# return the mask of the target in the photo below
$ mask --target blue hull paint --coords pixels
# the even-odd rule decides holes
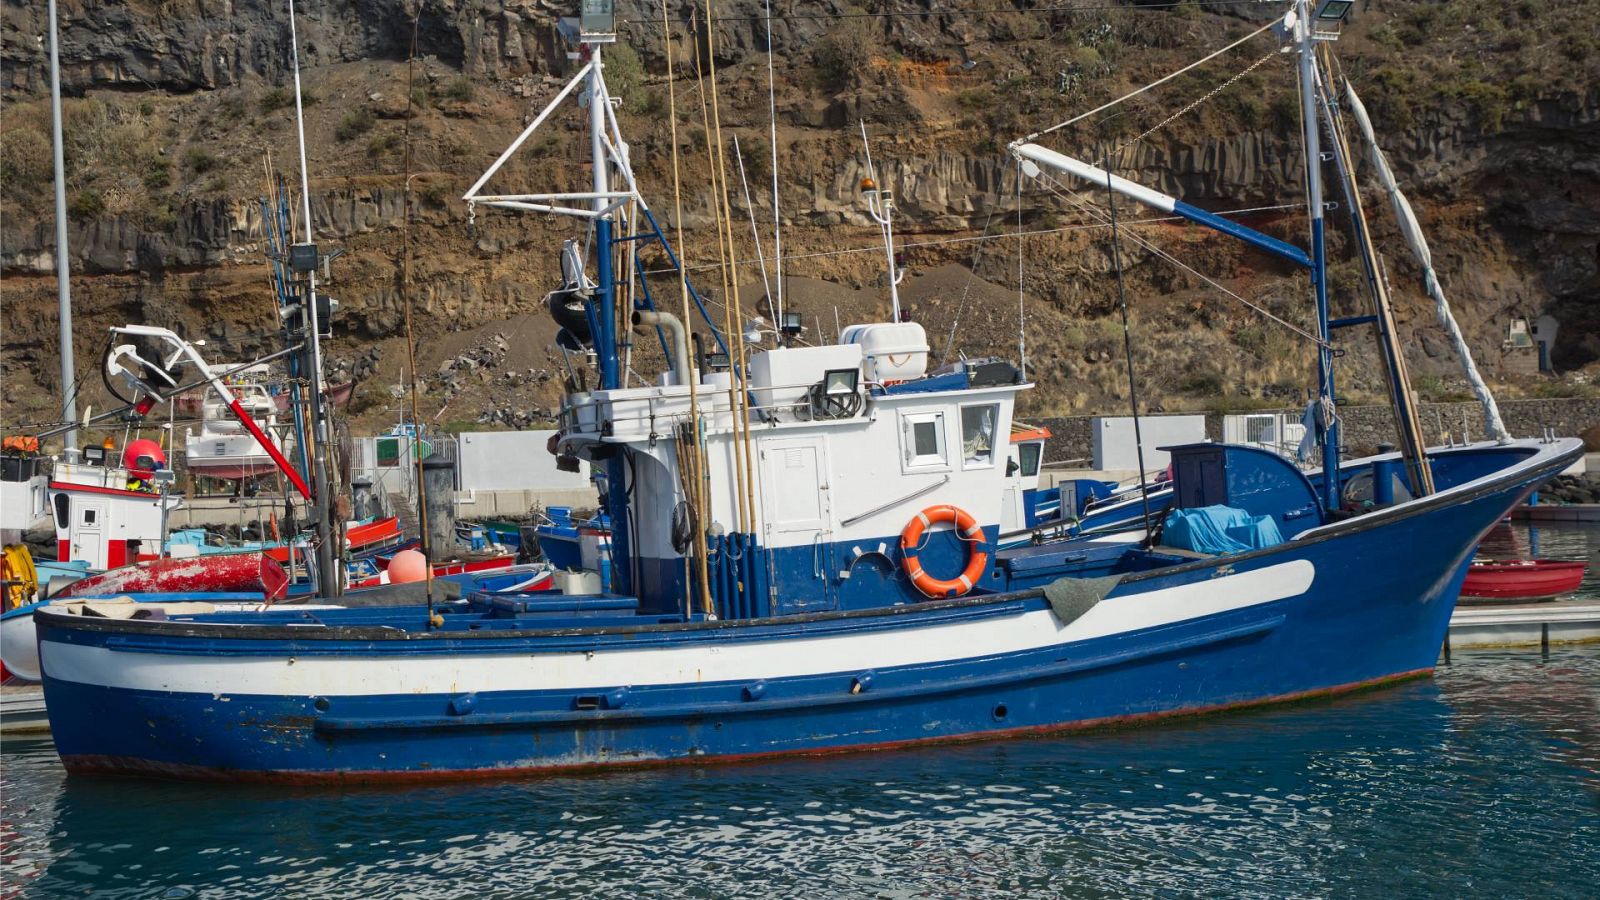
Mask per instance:
[[[1519,499],[1566,462],[1553,456],[1547,464],[1452,503],[1423,504],[1409,515],[1356,519],[1322,537],[1137,575],[1112,594],[1121,599],[1303,559],[1316,567],[1311,587],[1297,596],[1148,628],[1002,655],[742,682],[604,685],[561,691],[538,690],[313,697],[143,691],[88,685],[46,673],[45,686],[57,747],[72,770],[282,780],[376,780],[483,775],[527,770],[841,750],[859,747],[1077,727],[1316,695],[1425,672],[1435,663],[1474,544]],[[541,632],[507,630],[493,636],[440,632],[393,641],[226,638],[110,623],[93,625],[49,614],[39,616],[41,641],[115,647],[120,654],[173,653],[224,660],[322,655],[353,659],[411,659],[480,653],[579,652],[627,646],[722,646],[731,641],[775,641],[847,632],[880,632],[884,641],[915,640],[914,630],[931,622],[1015,615],[1045,608],[1042,597],[1021,595],[807,619],[684,625],[666,629],[577,628],[571,617],[529,622]],[[367,610],[363,622],[400,612]]]

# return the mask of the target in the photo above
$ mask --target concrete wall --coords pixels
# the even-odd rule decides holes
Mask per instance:
[[[582,491],[592,494],[587,463],[581,463],[579,473],[562,472],[556,468],[556,458],[547,451],[547,443],[554,430],[479,432],[461,433],[458,440],[458,484],[461,491]]]
[[[1600,424],[1600,398],[1508,400],[1499,403],[1506,426],[1514,437],[1539,437],[1546,426],[1553,428],[1558,436],[1576,436],[1586,429]],[[1444,443],[1447,434],[1456,440],[1482,440],[1486,435],[1481,407],[1475,402],[1459,403],[1421,404],[1420,416],[1426,442],[1431,445]],[[1094,453],[1094,416],[1029,418],[1030,423],[1046,426],[1053,432],[1045,453],[1046,462],[1086,461],[1077,464],[1084,467]],[[1396,441],[1392,412],[1388,406],[1340,407],[1344,445],[1353,453]],[[1222,414],[1205,414],[1207,439],[1222,440]],[[1298,419],[1303,409],[1261,410],[1260,412],[1285,412]],[[1162,416],[1141,417],[1141,424],[1157,420]],[[1155,445],[1147,432],[1145,442],[1147,450]]]
[[[1203,415],[1159,415],[1140,417],[1139,430],[1142,440],[1145,472],[1153,473],[1166,469],[1171,455],[1157,448],[1203,441],[1207,438],[1207,417]],[[1092,468],[1099,470],[1130,470],[1138,472],[1139,456],[1133,417],[1096,417],[1092,424]]]

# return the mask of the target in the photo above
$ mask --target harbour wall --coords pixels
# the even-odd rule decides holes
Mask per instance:
[[[1499,403],[1502,419],[1513,437],[1540,437],[1548,426],[1558,436],[1576,436],[1600,423],[1600,398],[1504,400]],[[1422,403],[1418,409],[1425,440],[1431,446],[1449,441],[1482,440],[1487,433],[1481,408],[1476,402]],[[1080,468],[1087,467],[1093,454],[1094,416],[1065,417],[1030,418],[1028,422],[1048,427],[1052,435],[1046,447],[1045,460]],[[1392,410],[1387,405],[1368,406],[1342,406],[1339,410],[1345,448],[1353,452],[1373,451],[1379,444],[1397,442]],[[1206,413],[1206,435],[1209,440],[1222,440],[1224,413]],[[1250,413],[1283,413],[1298,422],[1303,409],[1253,409]]]

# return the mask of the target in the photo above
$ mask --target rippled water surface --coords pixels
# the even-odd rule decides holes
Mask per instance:
[[[1459,651],[1434,679],[1332,701],[1118,732],[773,763],[399,789],[325,790],[203,786],[64,777],[48,742],[5,742],[0,895],[107,898],[469,896],[1085,896],[1484,896],[1595,897],[1600,883],[1600,646],[1552,650]],[[1600,529],[1568,529],[1564,554],[1591,553]]]

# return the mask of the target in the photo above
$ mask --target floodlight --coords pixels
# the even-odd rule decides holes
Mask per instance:
[[[826,370],[823,382],[823,392],[827,397],[855,395],[858,388],[860,373],[859,369],[846,369]]]

